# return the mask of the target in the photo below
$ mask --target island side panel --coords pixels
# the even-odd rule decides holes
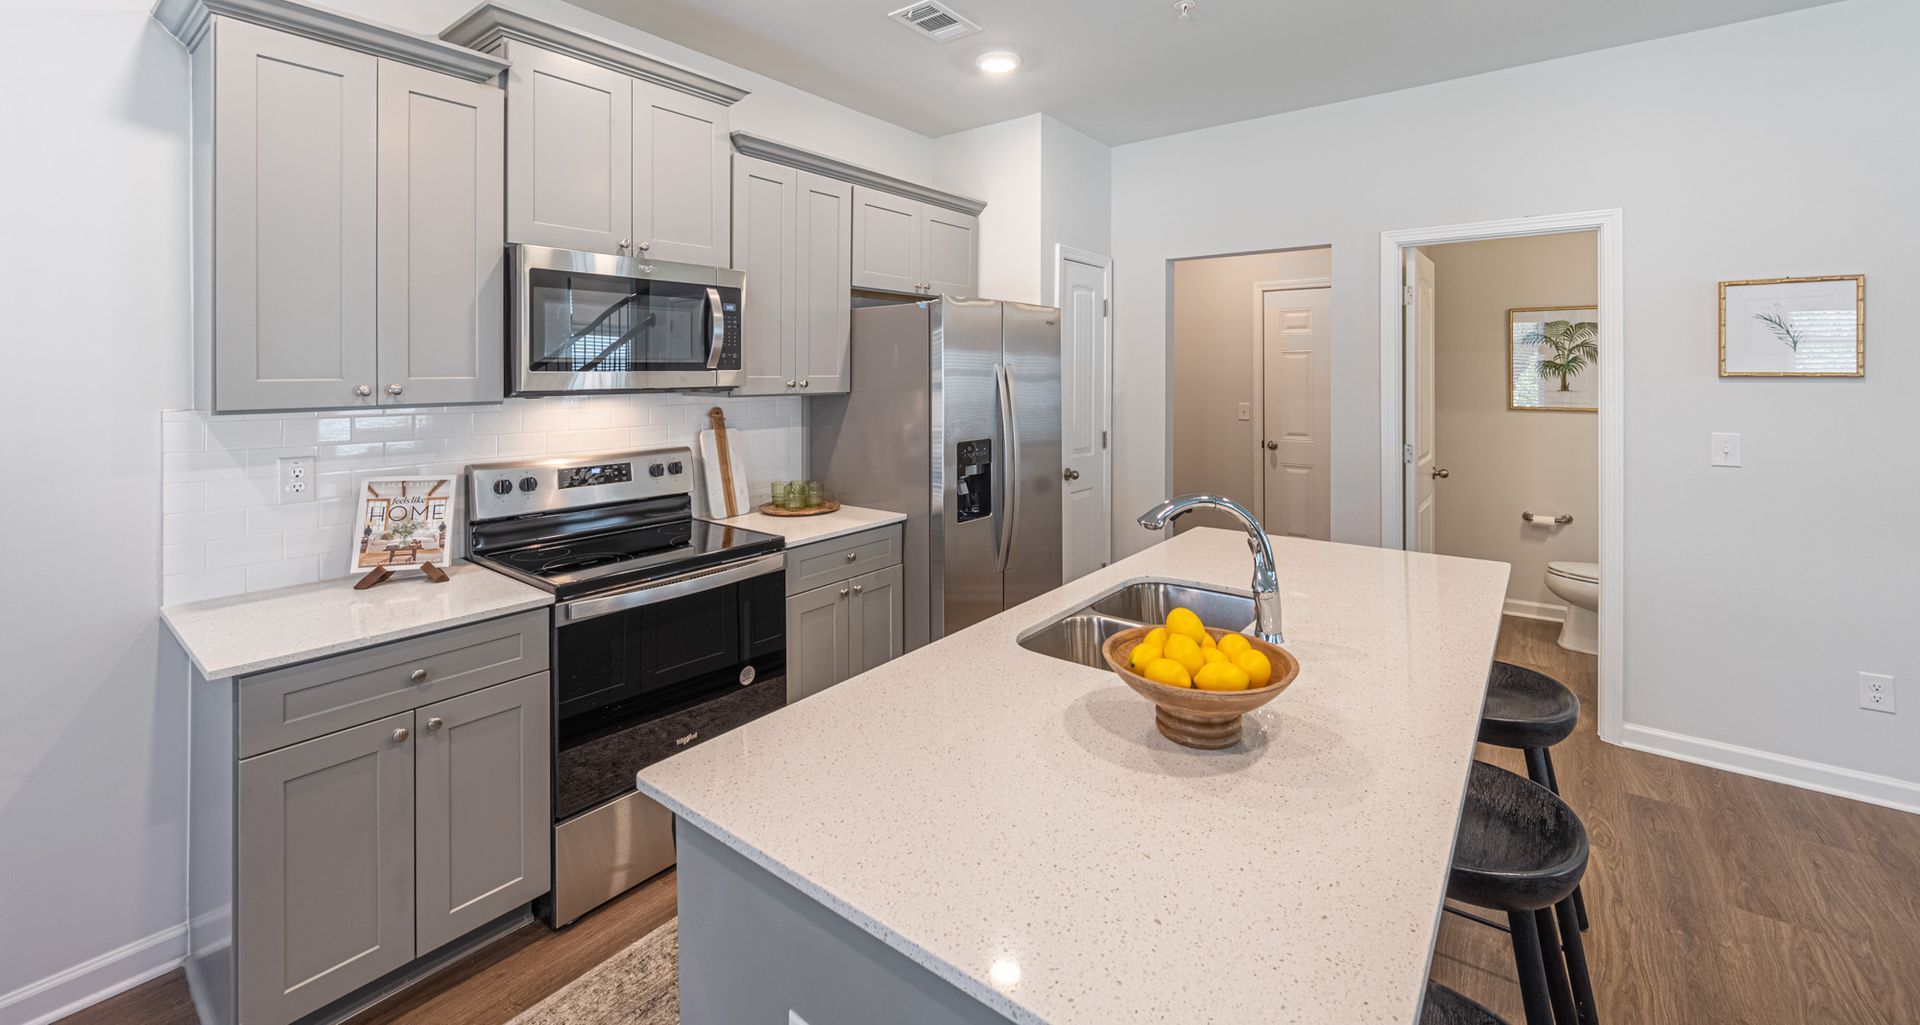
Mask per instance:
[[[686,1025],[732,1025],[743,1022],[787,1023],[791,1012],[810,1025],[1006,1025],[1008,1020],[683,819],[677,825],[681,1021]]]
[[[229,678],[208,680],[186,657],[169,632],[166,645],[170,662],[178,667],[168,678],[183,678],[190,691],[188,905],[188,950],[186,972],[193,1000],[203,1025],[233,1025],[236,1019],[236,949],[234,941],[234,794],[237,761],[235,755],[235,681]]]

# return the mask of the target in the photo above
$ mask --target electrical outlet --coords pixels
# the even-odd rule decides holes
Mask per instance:
[[[281,457],[278,461],[278,503],[286,504],[311,502],[315,500],[317,487],[315,457],[310,456]]]
[[[1863,709],[1892,714],[1897,713],[1897,696],[1894,677],[1888,675],[1864,672],[1859,672],[1859,705]]]

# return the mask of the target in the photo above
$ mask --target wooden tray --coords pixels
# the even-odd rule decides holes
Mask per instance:
[[[1287,650],[1249,636],[1250,646],[1268,656],[1273,673],[1267,686],[1240,691],[1209,691],[1171,686],[1146,679],[1127,668],[1132,650],[1153,627],[1141,626],[1118,632],[1103,644],[1102,653],[1110,667],[1130,687],[1155,705],[1155,725],[1163,735],[1177,744],[1200,749],[1217,749],[1232,746],[1242,737],[1242,715],[1267,703],[1287,688],[1299,674],[1299,663]],[[1217,640],[1231,631],[1211,629],[1207,630]]]
[[[823,504],[795,510],[777,506],[772,503],[766,503],[759,506],[758,511],[767,515],[781,517],[792,517],[811,516],[827,514],[839,510],[840,504],[833,500],[827,500]]]

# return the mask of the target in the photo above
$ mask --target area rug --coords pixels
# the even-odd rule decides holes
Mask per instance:
[[[678,1025],[677,919],[671,920],[512,1020],[508,1025]]]

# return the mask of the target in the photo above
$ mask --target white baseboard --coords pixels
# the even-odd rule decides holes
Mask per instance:
[[[1920,813],[1920,783],[1875,774],[1633,724],[1622,724],[1621,743],[1625,747],[1807,789],[1913,813]]]
[[[1561,605],[1537,602],[1509,597],[1505,601],[1504,614],[1518,617],[1559,623],[1565,621],[1566,607]]]
[[[47,1025],[78,1010],[154,978],[181,965],[186,953],[187,927],[180,923],[0,996],[0,1025]]]

